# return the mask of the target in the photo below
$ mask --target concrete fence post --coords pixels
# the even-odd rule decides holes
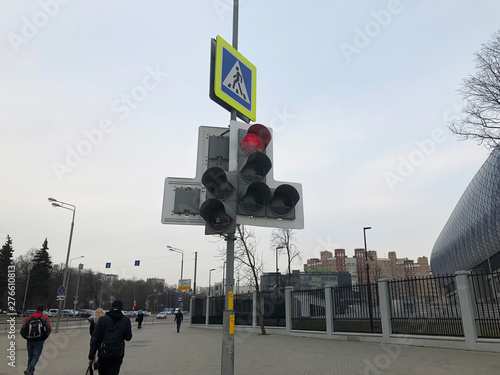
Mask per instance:
[[[285,310],[286,316],[286,333],[290,333],[292,329],[292,295],[293,287],[289,286],[285,287],[285,306],[286,312]]]
[[[477,332],[475,322],[474,305],[472,291],[469,281],[470,271],[458,271],[455,273],[456,277],[456,281],[459,298],[463,326],[465,338],[466,348],[472,350],[476,348]]]
[[[194,323],[192,323],[194,313],[195,297],[193,296],[191,296],[190,301],[190,308],[189,312],[190,312],[189,322],[189,326],[190,326]]]
[[[210,306],[210,296],[207,296],[206,301],[206,311],[205,324],[208,328],[209,324]]]
[[[325,309],[326,327],[326,331],[327,335],[332,335],[334,330],[333,326],[334,306],[334,302],[332,298],[333,289],[332,286],[325,286]]]
[[[392,316],[392,304],[388,281],[390,280],[386,278],[382,278],[378,280],[379,299],[383,340],[388,343],[390,342],[390,337],[392,333],[392,324],[391,320]]]

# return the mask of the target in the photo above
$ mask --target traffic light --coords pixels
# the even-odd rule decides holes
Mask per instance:
[[[237,223],[268,227],[303,229],[303,208],[301,199],[302,189],[300,184],[275,181],[272,174],[273,163],[272,142],[273,138],[271,129],[261,124],[248,125],[235,121],[231,121],[230,150],[230,169],[235,168],[238,175],[237,198]]]
[[[234,233],[236,225],[237,184],[236,172],[228,172],[219,167],[211,167],[205,171],[202,177],[201,182],[206,189],[206,199],[202,204],[200,208],[200,215],[205,221],[205,234],[217,234]]]

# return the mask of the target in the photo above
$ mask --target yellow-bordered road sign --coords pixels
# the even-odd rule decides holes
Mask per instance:
[[[214,79],[214,92],[215,96],[251,120],[256,121],[256,67],[234,48],[221,37],[217,35],[216,44],[215,66]]]

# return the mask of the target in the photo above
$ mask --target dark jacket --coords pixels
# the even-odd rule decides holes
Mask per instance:
[[[43,313],[38,311],[35,312],[35,313],[27,317],[24,321],[21,327],[20,333],[22,337],[26,339],[27,332],[28,328],[28,320],[32,318],[37,318],[41,317],[42,321],[42,324],[45,326],[46,330],[46,334],[39,338],[28,339],[31,341],[43,341],[47,339],[51,332],[51,326],[50,321],[47,316],[43,315]]]
[[[175,315],[174,322],[177,321],[177,323],[178,323],[182,322],[183,318],[183,315],[181,311],[179,310]]]
[[[144,318],[144,314],[142,313],[138,313],[136,321],[140,323],[142,323],[142,322]]]
[[[91,338],[89,355],[88,358],[90,360],[94,359],[95,355],[97,351],[101,345],[104,338],[105,332],[108,329],[112,329],[115,323],[119,321],[118,329],[123,340],[130,341],[132,337],[131,323],[129,318],[123,315],[122,311],[116,310],[110,310],[103,316],[98,320]],[[120,356],[124,356],[124,351],[125,345],[123,345],[123,350]]]

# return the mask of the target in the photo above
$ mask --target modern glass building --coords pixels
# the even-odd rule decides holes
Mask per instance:
[[[483,269],[487,271],[493,271],[500,268],[500,148],[496,148],[490,155],[469,184],[440,234],[432,250],[430,261],[431,270],[434,275],[452,274],[460,270],[476,270]]]

